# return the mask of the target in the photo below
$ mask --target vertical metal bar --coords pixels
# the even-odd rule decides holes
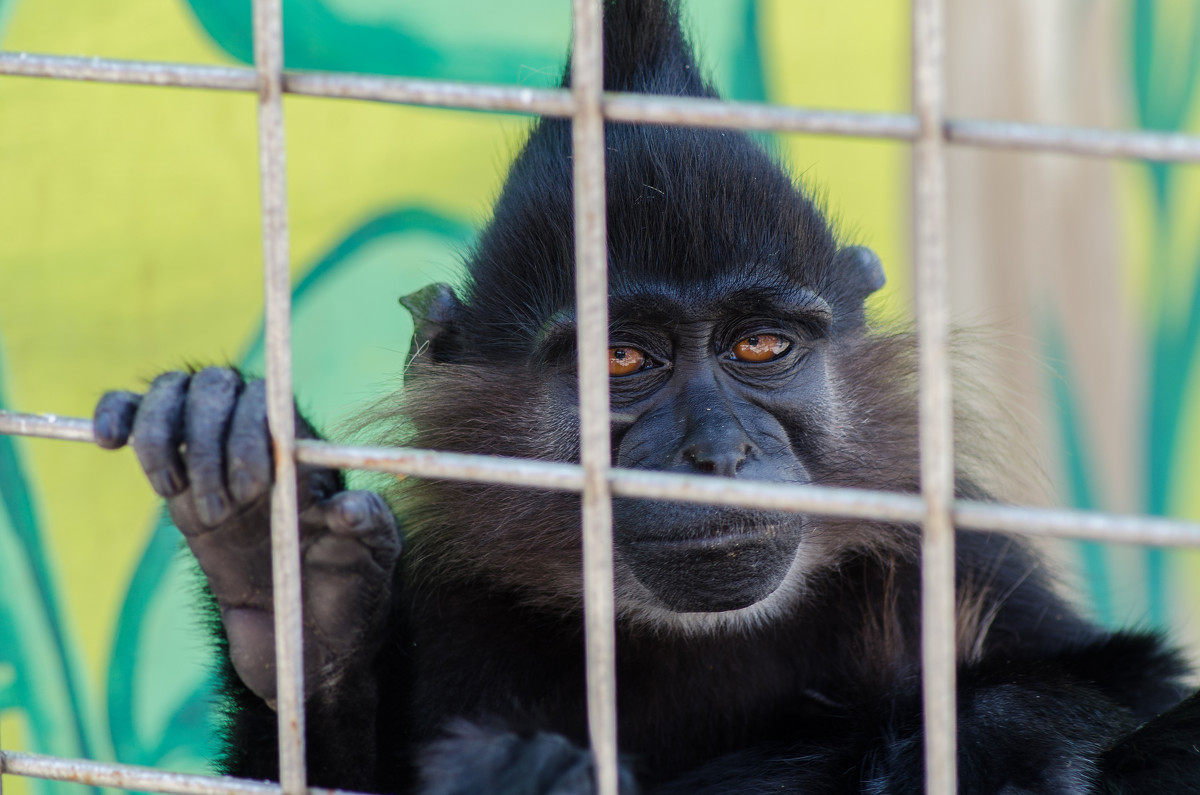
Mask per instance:
[[[581,462],[584,472],[582,508],[584,591],[589,729],[599,795],[617,795],[616,691],[611,491],[606,478],[611,461],[609,407],[606,219],[604,158],[604,122],[601,108],[603,84],[602,0],[574,0],[574,22],[571,82],[576,111],[572,120],[573,146],[573,179],[581,446]]]
[[[930,795],[953,795],[957,792],[956,747],[954,579],[954,531],[950,512],[954,493],[953,418],[949,357],[949,317],[946,257],[946,181],[943,131],[944,111],[943,12],[941,0],[913,0],[913,104],[920,132],[913,148],[914,212],[914,261],[916,265],[920,392],[919,405],[921,486],[926,505],[922,550],[922,641],[926,784]]]
[[[284,793],[299,795],[306,790],[303,649],[297,495],[296,491],[295,424],[292,390],[290,324],[290,284],[284,129],[282,98],[283,45],[281,0],[254,0],[254,33],[255,61],[259,82],[259,152],[260,158],[266,328],[268,418],[274,446],[275,480],[272,495],[272,555],[275,620],[280,777]]]

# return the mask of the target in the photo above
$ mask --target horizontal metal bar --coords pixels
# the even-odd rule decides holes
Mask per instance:
[[[913,141],[919,129],[914,115],[840,111],[698,98],[606,93],[603,105],[604,117],[614,121],[747,129]],[[567,90],[325,72],[289,72],[284,75],[284,92],[302,95],[561,117],[571,116],[575,106]],[[958,145],[1177,162],[1200,162],[1200,136],[1175,133],[1099,129],[1002,121],[951,119],[942,128],[948,142]],[[257,76],[253,69],[4,52],[0,52],[0,75],[236,91],[257,91]]]
[[[572,115],[574,104],[570,91],[562,89],[531,88],[489,84],[380,77],[352,74],[303,72],[289,72],[284,74],[284,92],[317,97],[352,99],[459,109],[503,111],[546,116],[564,117]]]
[[[1155,161],[1184,162],[1200,162],[1200,136],[1149,131],[1126,131],[1000,121],[952,120],[945,123],[945,136],[950,143],[970,146],[1064,153],[1086,156],[1112,158],[1130,158]]]
[[[271,782],[242,779],[225,776],[209,776],[178,773],[137,766],[77,759],[71,759],[14,751],[0,751],[4,774],[129,790],[168,793],[176,795],[281,795],[282,790],[279,785]],[[306,791],[312,795],[358,795],[347,791],[313,787]]]
[[[228,67],[110,59],[95,57],[79,57],[35,54],[19,52],[0,52],[0,74],[14,76],[37,77],[79,81],[180,87],[218,90],[257,91],[257,76],[253,69],[238,67]]]
[[[607,120],[632,123],[651,123],[697,127],[746,129],[764,131],[822,134],[889,139],[913,139],[917,132],[917,121],[912,115],[814,109],[789,106],[688,97],[677,97],[624,93],[606,93],[602,109]]]
[[[769,509],[892,522],[919,522],[924,515],[924,503],[918,495],[837,487],[793,485],[616,469],[609,474],[613,494],[617,496]],[[396,474],[578,492],[582,491],[583,477],[580,467],[571,464],[402,448],[385,448],[337,445],[311,440],[297,440],[297,461],[343,469],[362,469]],[[1116,543],[1200,547],[1200,522],[1148,516],[1121,515],[1069,509],[1044,509],[960,500],[954,503],[954,521],[959,528],[1002,531],[1025,535],[1100,540]],[[0,410],[0,433],[36,436],[72,441],[92,441],[91,420],[28,414]]]
[[[615,496],[756,508],[881,521],[919,523],[925,517],[925,502],[917,495],[849,488],[719,479],[701,475],[687,475],[614,469],[608,475]],[[582,492],[583,474],[577,465],[425,450],[343,446],[308,440],[297,441],[297,458],[302,462],[345,469],[367,469],[405,475]],[[1024,535],[1101,540],[1116,543],[1200,547],[1200,523],[1159,517],[1119,515],[1088,511],[1007,506],[986,502],[960,500],[954,501],[954,525],[964,529],[1004,531]]]
[[[49,438],[70,441],[95,442],[91,419],[67,417],[51,414],[31,414],[0,410],[0,434],[5,434]]]

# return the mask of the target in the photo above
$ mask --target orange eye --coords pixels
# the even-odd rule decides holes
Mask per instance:
[[[646,356],[642,351],[631,347],[610,347],[609,352],[609,370],[610,376],[621,376],[633,373],[642,368],[646,361]]]
[[[790,348],[790,342],[778,335],[765,333],[750,336],[736,343],[733,349],[733,357],[739,361],[755,363],[767,362],[780,356]]]

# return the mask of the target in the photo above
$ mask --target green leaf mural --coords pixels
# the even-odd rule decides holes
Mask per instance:
[[[37,514],[18,452],[19,440],[0,435],[0,585],[0,688],[0,710],[18,715],[31,739],[30,744],[49,753],[70,757],[91,756],[94,748],[88,737],[87,722],[82,713],[88,702],[78,680],[74,655],[61,618],[55,581],[42,543]],[[37,790],[48,793],[55,785],[40,781]],[[0,377],[0,408],[6,407],[3,381]]]

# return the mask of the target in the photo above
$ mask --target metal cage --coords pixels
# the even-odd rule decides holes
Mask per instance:
[[[1156,545],[1200,546],[1200,524],[1159,518],[1012,507],[954,499],[946,243],[946,144],[1200,163],[1200,136],[951,119],[944,115],[943,0],[914,0],[912,13],[913,107],[909,114],[839,112],[753,103],[602,92],[601,0],[575,0],[572,89],[536,89],[356,75],[283,71],[281,0],[254,0],[255,69],[0,52],[0,75],[258,93],[269,419],[277,451],[272,507],[281,784],[172,773],[137,767],[0,750],[0,773],[183,795],[298,795],[305,790],[299,555],[294,471],[297,463],[564,490],[582,493],[589,723],[600,794],[617,793],[611,502],[612,495],[798,511],[821,515],[919,523],[924,527],[922,601],[927,791],[936,795],[956,793],[953,527]],[[914,255],[918,305],[921,495],[810,486],[790,486],[613,469],[609,462],[603,127],[605,120],[890,139],[911,142],[913,154]],[[573,125],[582,448],[580,466],[418,450],[351,447],[295,439],[293,422],[283,93],[572,118]],[[0,411],[0,433],[92,441],[90,420]]]

